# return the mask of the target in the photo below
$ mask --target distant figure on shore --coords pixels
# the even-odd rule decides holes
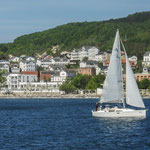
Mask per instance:
[[[95,105],[96,107],[96,112],[98,109],[98,103],[97,101]]]

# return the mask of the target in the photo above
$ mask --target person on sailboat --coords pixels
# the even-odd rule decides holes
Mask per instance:
[[[98,109],[98,103],[97,101],[95,105],[96,107],[96,112]]]

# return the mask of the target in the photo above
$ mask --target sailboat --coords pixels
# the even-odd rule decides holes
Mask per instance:
[[[117,30],[113,46],[112,53],[110,60],[110,65],[109,63],[108,71],[103,87],[102,95],[98,103],[100,104],[100,105],[96,111],[92,109],[92,116],[97,117],[146,117],[146,109],[141,96],[131,67],[129,61],[125,48],[120,38],[119,34],[119,30]],[[126,62],[126,100],[124,97],[123,79],[122,72],[122,68],[121,53],[120,46],[122,43],[123,47],[123,48],[125,52]]]

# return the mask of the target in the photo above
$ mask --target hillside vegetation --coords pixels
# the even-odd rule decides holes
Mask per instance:
[[[129,55],[137,55],[141,59],[144,52],[150,50],[150,12],[146,12],[136,13],[127,17],[118,19],[112,19],[107,21],[93,22],[86,22],[78,23],[80,22],[65,24],[67,25],[62,25],[55,28],[43,31],[21,36],[15,39],[13,43],[5,44],[0,44],[0,51],[3,55],[3,53],[18,55],[24,54],[29,55],[33,55],[37,52],[41,52],[50,50],[53,46],[60,45],[60,52],[65,50],[70,51],[74,48],[78,48],[80,47],[89,45],[98,47],[102,51],[104,51],[112,48],[114,37],[117,29],[119,29],[122,40],[125,40],[125,44],[127,51]]]

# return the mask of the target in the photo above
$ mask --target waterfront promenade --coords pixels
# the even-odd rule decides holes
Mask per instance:
[[[43,92],[39,93],[39,92],[37,93],[18,93],[4,94],[0,94],[0,98],[99,98],[99,95],[94,94],[96,93],[92,94],[94,93],[86,94],[68,94],[52,93],[41,93]]]
[[[43,92],[25,92],[27,93],[23,92],[15,92],[8,94],[0,93],[0,98],[98,98],[102,95],[98,95],[95,93],[88,93],[82,94],[84,93],[80,94],[82,93],[78,94],[63,94],[56,92],[57,93]],[[144,98],[150,98],[150,91],[146,90],[140,90],[141,96]]]

